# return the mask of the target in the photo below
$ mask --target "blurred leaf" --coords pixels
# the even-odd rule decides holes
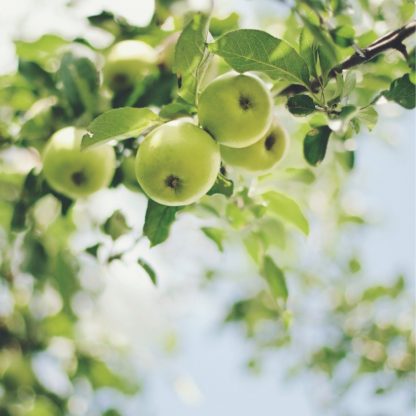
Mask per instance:
[[[416,100],[415,95],[416,90],[414,85],[409,78],[409,74],[405,74],[404,76],[393,81],[390,86],[389,90],[384,92],[384,96],[390,101],[394,101],[403,107],[407,109],[411,109],[415,108],[415,104]]]
[[[265,255],[263,263],[262,273],[266,280],[273,296],[277,300],[281,299],[286,303],[288,296],[288,291],[285,276],[282,270],[276,265],[271,257]]]
[[[233,182],[220,173],[219,173],[217,177],[216,181],[213,186],[208,192],[207,195],[221,194],[226,196],[227,197],[231,197],[233,194],[234,189],[234,185]]]
[[[262,195],[263,200],[267,202],[267,207],[270,213],[274,214],[280,217],[293,225],[303,232],[305,235],[309,235],[309,226],[308,222],[306,218],[302,212],[298,204],[291,198],[283,194],[276,191],[269,191]]]
[[[144,235],[148,237],[152,247],[165,241],[169,235],[170,228],[174,221],[177,213],[182,207],[174,207],[161,205],[149,199],[145,217],[145,221],[143,231]]]
[[[153,284],[153,285],[157,286],[157,277],[156,273],[152,267],[147,262],[140,258],[137,261],[138,263],[148,275],[151,280]]]
[[[178,95],[191,105],[195,104],[197,95],[199,91],[200,82],[206,70],[209,56],[208,50],[206,46],[209,23],[209,16],[201,13],[197,13],[192,18],[190,22],[186,25],[181,34],[176,45],[174,70],[178,78]]]
[[[265,73],[273,79],[284,79],[297,84],[308,85],[309,81],[309,72],[308,67],[303,59],[289,44],[282,40],[274,37],[268,33],[260,30],[242,29],[227,33],[209,45],[210,51],[224,58],[227,63],[237,72],[256,71],[260,71]]]
[[[287,105],[288,110],[294,115],[299,116],[305,116],[310,114],[315,111],[315,105],[313,99],[306,95],[296,95],[288,98]]]
[[[303,147],[304,156],[308,163],[312,165],[312,166],[316,166],[322,162],[325,157],[328,141],[331,131],[331,129],[327,126],[320,126],[309,131],[305,137]]]
[[[367,128],[371,131],[375,126],[377,122],[378,118],[378,114],[374,107],[372,106],[368,106],[370,107],[366,107],[359,110],[356,117],[357,117],[359,121],[365,124]]]
[[[159,122],[158,116],[152,110],[145,108],[137,108],[125,107],[107,111],[99,116],[89,125],[87,134],[83,136],[82,145],[83,149],[96,144],[106,142],[110,140],[123,140],[132,137],[136,137],[151,127],[156,126]]]
[[[124,215],[120,210],[116,210],[106,221],[102,226],[102,230],[107,234],[114,240],[131,231],[131,227],[127,223]]]
[[[229,13],[229,15],[222,19],[216,17],[212,17],[209,28],[211,34],[215,37],[217,37],[223,34],[232,30],[238,29],[239,25],[239,21],[240,17],[236,12]]]
[[[92,115],[96,112],[98,99],[99,75],[95,65],[91,60],[86,57],[81,56],[77,56],[71,52],[67,52],[63,56],[58,70],[56,74],[57,80],[60,86],[63,98],[69,105],[73,114],[79,117],[84,111]]]
[[[56,35],[52,34],[45,34],[38,39],[32,42],[19,40],[15,41],[16,53],[19,58],[23,60],[36,62],[37,63],[43,65],[50,59],[55,58],[57,53],[59,49],[68,44],[68,41]]]
[[[330,31],[332,38],[336,44],[344,48],[353,45],[354,41],[355,33],[355,31],[353,27],[348,25],[341,25],[343,26],[339,26],[334,29]]]
[[[201,229],[205,235],[215,243],[217,247],[220,252],[223,252],[223,241],[226,235],[225,230],[221,229],[222,228],[206,227],[201,228]]]
[[[265,249],[263,240],[260,233],[255,231],[251,231],[243,237],[243,242],[247,252],[250,256],[255,262],[259,266],[263,258]]]
[[[23,60],[19,60],[18,66],[18,70],[20,74],[28,80],[31,84],[34,87],[38,90],[47,90],[54,91],[55,87],[53,79],[51,74],[44,70],[40,65],[35,62],[27,61]]]

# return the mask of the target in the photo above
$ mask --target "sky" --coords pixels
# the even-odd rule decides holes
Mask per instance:
[[[91,299],[78,299],[83,315],[85,336],[92,340],[111,333],[111,342],[121,348],[128,348],[138,371],[147,379],[144,395],[126,404],[128,416],[147,415],[203,416],[226,415],[250,416],[257,413],[266,416],[275,414],[313,416],[322,414],[318,404],[328,394],[323,386],[311,385],[312,380],[304,375],[295,381],[285,381],[283,369],[292,358],[290,352],[273,354],[267,358],[262,375],[254,376],[246,370],[245,363],[252,353],[250,346],[243,341],[241,331],[234,327],[222,327],[220,323],[230,301],[237,294],[231,293],[240,275],[255,274],[254,267],[237,248],[230,248],[226,256],[218,252],[199,230],[200,219],[184,215],[174,226],[172,239],[150,251],[144,243],[136,248],[157,269],[160,285],[155,289],[145,276],[138,278],[140,271],[127,260],[126,264],[114,262],[109,270],[100,273],[105,288],[93,306]],[[358,138],[358,164],[349,181],[349,189],[365,206],[377,226],[365,228],[357,238],[368,276],[378,279],[400,272],[412,277],[414,273],[415,235],[415,127],[414,112],[406,112],[395,105],[387,104],[379,108],[379,123],[372,133],[363,132]],[[103,7],[136,16],[135,24],[145,24],[151,16],[153,1],[139,1],[140,13],[131,13],[132,1],[77,0],[77,10],[69,13],[61,0],[2,0],[0,20],[0,49],[2,53],[0,73],[11,69],[15,65],[11,38],[33,39],[49,30],[67,36],[82,35],[104,44],[111,41],[87,28],[80,16],[97,12]],[[105,217],[114,209],[122,206],[130,223],[140,229],[145,209],[145,198],[118,189],[109,200],[108,195],[100,194],[92,198],[90,207],[79,206],[80,218],[87,211]],[[259,2],[237,1],[217,2],[224,12],[235,9],[244,15],[244,24],[255,26],[257,15],[268,12]],[[219,282],[207,294],[199,287],[201,271],[213,264],[220,270],[221,275],[229,276],[235,283]],[[175,331],[180,336],[176,354],[167,357],[160,345]],[[93,285],[97,270],[92,265],[84,271],[84,285]],[[394,415],[395,402],[382,403],[385,411],[391,408]],[[86,244],[88,236],[81,234],[75,244]],[[369,404],[356,402],[357,409],[368,409]]]

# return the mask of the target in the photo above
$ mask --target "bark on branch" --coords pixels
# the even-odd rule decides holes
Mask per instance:
[[[416,21],[412,21],[404,26],[385,35],[372,43],[367,47],[360,50],[360,53],[356,52],[351,56],[332,69],[329,73],[329,77],[333,78],[344,70],[354,67],[369,61],[379,54],[391,49],[395,49],[407,57],[407,51],[403,41],[404,40],[416,32]],[[291,95],[307,91],[306,87],[294,84],[287,87],[278,94],[281,95]],[[316,79],[311,82],[311,88],[315,93],[319,88],[320,84],[320,80]]]

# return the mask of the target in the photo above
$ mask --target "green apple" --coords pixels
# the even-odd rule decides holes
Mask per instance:
[[[210,133],[220,144],[236,148],[246,147],[261,139],[269,130],[272,119],[272,101],[271,96],[265,84],[258,78],[252,75],[244,75],[231,72],[218,77],[205,88],[199,97],[198,108],[199,121],[202,127]]]
[[[45,148],[43,156],[43,171],[45,178],[51,187],[56,191],[73,199],[85,197],[109,185],[114,174],[116,161],[113,148],[107,144],[100,145],[81,151],[81,140],[86,131],[73,127],[66,127],[59,130],[53,134]]]
[[[158,55],[155,49],[146,43],[138,40],[126,40],[118,43],[113,46],[110,51],[103,69],[104,76],[104,80],[109,87],[115,91],[120,91],[128,88],[132,86],[139,80],[150,73],[157,63]]]
[[[135,170],[135,155],[125,157],[122,161],[120,167],[122,175],[122,182],[125,187],[132,191],[137,192],[141,192],[142,190],[137,180]]]
[[[225,163],[235,167],[242,168],[249,171],[256,172],[262,172],[270,170],[277,165],[278,162],[282,160],[285,155],[288,148],[289,142],[287,133],[279,123],[274,121],[271,128],[265,136],[257,142],[245,148],[232,148],[225,146],[221,146],[221,156]]]
[[[139,147],[136,159],[136,175],[139,183],[146,194],[152,199],[160,204],[172,206],[188,205],[196,201],[208,192],[213,185],[219,172],[221,160],[219,146],[209,134],[187,120],[179,119],[167,123],[157,128],[147,136]]]

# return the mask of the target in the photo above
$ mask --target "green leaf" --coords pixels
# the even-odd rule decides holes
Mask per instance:
[[[131,227],[128,225],[124,216],[120,210],[117,210],[110,216],[102,226],[102,230],[107,234],[114,240],[118,239],[118,238],[127,233],[131,230]]]
[[[145,261],[143,259],[139,258],[137,261],[138,263],[148,275],[151,280],[153,284],[153,285],[157,286],[157,277],[156,273],[152,267]]]
[[[310,33],[309,37],[313,36],[314,40],[314,44],[319,58],[319,66],[321,70],[321,75],[323,79],[325,84],[326,84],[328,74],[331,69],[336,66],[338,60],[334,46],[332,41],[325,34],[321,29],[321,28],[313,24],[307,19],[301,16],[303,21],[305,25],[305,30],[309,31]]]
[[[157,245],[165,241],[169,235],[170,228],[174,221],[177,213],[182,207],[174,207],[161,205],[149,199],[145,217],[145,221],[143,231],[144,235],[146,235],[150,241],[152,247]]]
[[[375,126],[377,122],[378,118],[378,114],[374,107],[372,106],[368,106],[370,107],[366,107],[359,110],[356,116],[360,122],[364,123],[369,130],[371,131]]]
[[[309,72],[307,64],[301,56],[286,42],[280,39],[276,38],[264,31],[248,29],[242,29],[227,33],[208,46],[210,51],[224,58],[227,63],[235,70],[242,73],[248,71],[260,71],[265,73],[273,79],[284,79],[297,84],[308,85],[309,81]]]
[[[263,263],[262,274],[265,278],[268,284],[273,297],[277,300],[282,300],[286,302],[288,298],[288,290],[285,276],[282,270],[274,263],[273,259],[269,256],[265,256]]]
[[[63,98],[66,100],[74,115],[78,116],[85,112],[92,114],[96,111],[98,98],[99,76],[95,65],[91,60],[86,57],[79,57],[70,52],[68,52],[63,55],[60,66],[56,74],[57,79]]]
[[[307,220],[305,216],[302,212],[298,204],[291,198],[283,194],[276,191],[269,191],[262,195],[263,200],[267,202],[267,208],[269,212],[276,215],[295,226],[300,230],[306,235],[310,234],[309,233],[309,225]]]
[[[317,65],[317,47],[314,36],[312,34],[308,29],[304,27],[301,32],[299,40],[299,49],[301,57],[304,59],[308,66],[310,74],[317,79],[316,63]]]
[[[239,15],[235,12],[233,12],[226,17],[222,19],[215,17],[212,18],[210,24],[210,31],[215,38],[223,34],[232,30],[238,29],[239,25]]]
[[[15,41],[16,53],[19,58],[25,60],[36,62],[41,65],[48,61],[48,60],[52,58],[56,58],[56,54],[59,49],[64,45],[68,44],[68,41],[56,35],[51,34],[47,34],[32,42],[22,41]]]
[[[201,229],[206,236],[214,242],[217,246],[220,252],[223,252],[223,241],[226,235],[224,230],[219,228],[209,227],[203,227]]]
[[[197,13],[192,18],[190,22],[186,25],[179,38],[176,46],[174,70],[178,78],[178,95],[190,104],[195,104],[201,79],[206,71],[209,55],[206,44],[207,40],[209,23],[209,16],[201,13]]]
[[[243,242],[247,252],[250,256],[255,262],[256,264],[260,264],[264,254],[265,249],[264,245],[264,241],[261,234],[257,231],[251,231],[243,237]]]
[[[342,25],[330,31],[331,36],[334,41],[337,45],[345,48],[350,46],[354,43],[355,31],[353,27],[348,25]]]
[[[185,102],[175,101],[163,106],[159,112],[159,116],[166,119],[174,119],[176,118],[194,114],[196,112],[195,107]]]
[[[315,105],[313,99],[306,95],[302,94],[300,95],[296,95],[288,98],[287,105],[288,110],[294,115],[299,116],[305,116],[310,114],[315,111]]]
[[[393,101],[397,103],[403,107],[407,109],[411,109],[415,108],[415,100],[416,102],[415,93],[415,85],[411,82],[409,78],[409,74],[405,74],[404,76],[395,80],[391,83],[389,91],[385,91],[384,95],[388,100]]]
[[[216,181],[213,186],[208,192],[207,195],[221,194],[226,196],[227,197],[231,197],[233,193],[234,189],[234,185],[233,182],[220,173],[219,173],[217,177]]]
[[[329,137],[332,130],[327,126],[321,126],[310,130],[307,134],[304,139],[303,148],[304,156],[308,163],[315,166],[322,162],[325,156]]]
[[[122,108],[112,109],[102,114],[92,121],[87,130],[87,134],[83,136],[82,143],[82,148],[84,149],[95,144],[102,143],[112,140],[123,140],[127,138],[136,137],[149,128],[159,124],[159,117],[152,110],[145,108],[138,108],[124,107]]]

